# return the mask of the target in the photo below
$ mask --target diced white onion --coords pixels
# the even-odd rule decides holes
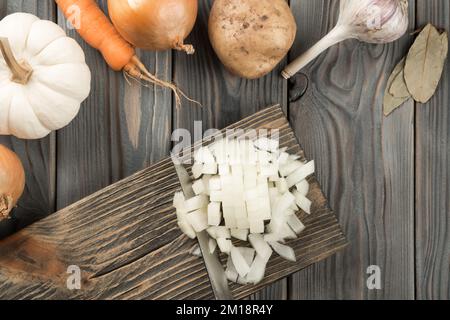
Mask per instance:
[[[305,213],[310,214],[311,212],[311,201],[304,196],[298,192],[294,192],[296,201],[296,203]]]
[[[240,250],[236,247],[232,246],[231,249],[231,258],[237,272],[238,272],[239,276],[244,277],[246,276],[250,269],[250,268],[242,254]]]
[[[221,252],[229,254],[231,252],[232,244],[231,240],[223,238],[217,238],[216,240],[218,245]]]
[[[306,178],[307,177],[313,174],[315,169],[314,162],[315,161],[311,161],[299,168],[288,176],[286,179],[288,187],[289,188],[300,182]]]
[[[192,172],[194,179],[198,179],[202,174],[203,168],[203,164],[199,163],[200,162],[195,162],[192,167]]]
[[[217,168],[217,163],[207,163],[203,164],[201,172],[203,174],[208,174],[212,175],[217,174],[218,166]]]
[[[301,221],[295,214],[288,217],[287,222],[290,227],[297,235],[301,233],[305,228],[304,224]]]
[[[210,202],[208,205],[207,211],[208,213],[208,224],[211,226],[219,226],[221,222],[222,218],[222,214],[220,208],[220,203],[218,202]]]
[[[311,201],[306,197],[310,188],[306,178],[314,172],[314,162],[303,163],[299,156],[286,153],[287,148],[279,149],[278,141],[262,137],[254,141],[247,137],[243,139],[218,139],[208,146],[199,148],[195,153],[192,174],[196,180],[192,186],[195,196],[186,200],[182,192],[175,192],[172,205],[176,208],[177,222],[181,231],[189,237],[194,239],[197,233],[206,230],[209,235],[208,248],[212,254],[217,248],[228,256],[226,275],[230,281],[242,284],[251,283],[256,284],[263,279],[267,263],[274,250],[286,260],[295,261],[295,254],[292,248],[284,244],[287,240],[295,238],[306,228],[295,213],[300,209],[309,214],[311,210]],[[252,247],[234,247],[231,238],[249,242]]]
[[[196,196],[186,200],[184,204],[185,204],[185,209],[188,211],[186,212],[191,212],[196,210],[199,209],[204,208],[208,205],[209,201],[208,197],[205,195],[200,195]]]
[[[217,246],[217,243],[215,239],[211,238],[210,238],[208,242],[209,251],[211,254],[214,253],[215,250]]]
[[[262,235],[258,234],[250,234],[248,237],[249,241],[252,246],[256,251],[258,255],[262,257],[264,259],[269,259],[272,253],[272,249],[270,247],[264,240]]]
[[[294,250],[290,247],[277,242],[269,242],[270,246],[272,247],[275,252],[285,259],[290,261],[295,262],[296,260],[295,254]]]
[[[247,241],[247,237],[249,232],[248,229],[231,229],[230,232],[231,232],[231,236],[236,239],[244,241]]]
[[[208,227],[208,222],[206,210],[203,208],[196,210],[187,214],[186,217],[187,220],[192,227],[197,233],[207,229]]]
[[[296,188],[298,192],[304,196],[308,196],[307,195],[309,191],[309,184],[307,180],[305,179],[296,184]]]
[[[260,282],[264,277],[266,266],[268,259],[269,258],[264,258],[257,254],[254,260],[246,277],[246,280],[250,283],[256,284]]]
[[[205,187],[201,178],[200,180],[196,180],[192,185],[192,187],[194,191],[195,194],[198,195],[205,193]]]

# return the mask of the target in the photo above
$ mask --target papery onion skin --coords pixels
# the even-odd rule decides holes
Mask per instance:
[[[17,203],[23,192],[25,185],[25,173],[21,161],[15,153],[4,146],[0,144],[0,221],[6,218],[8,218],[11,210]]]
[[[184,44],[184,40],[192,30],[196,20],[198,9],[198,0],[108,0],[108,10],[111,19],[119,34],[134,46],[142,49],[158,51],[173,49],[185,51],[189,54],[194,53],[194,48],[190,45]]]

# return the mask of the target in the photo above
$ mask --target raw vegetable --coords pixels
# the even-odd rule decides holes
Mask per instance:
[[[347,39],[353,38],[370,43],[388,43],[397,40],[406,32],[408,25],[408,0],[341,0],[340,7],[340,15],[336,26],[322,39],[310,49],[293,61],[283,70],[282,75],[284,78],[288,79],[308,64],[324,51],[336,44]]]
[[[261,77],[273,70],[285,56],[293,44],[297,28],[295,20],[286,1],[282,0],[215,0],[210,14],[208,27],[210,41],[216,53],[221,61],[229,71],[243,78],[254,79]]]
[[[151,74],[137,56],[134,49],[117,31],[94,0],[55,0],[58,6],[65,15],[67,19],[72,19],[72,11],[75,6],[81,14],[75,15],[80,21],[73,21],[77,31],[84,40],[91,46],[99,50],[103,56],[106,62],[113,70],[118,71],[122,70],[125,76],[130,77],[139,81],[146,82],[171,89],[174,93],[177,107],[181,104],[180,95],[186,97],[174,84],[158,79],[155,75]]]
[[[4,146],[0,144],[0,221],[3,219],[8,218],[11,211],[17,203],[23,192],[25,185],[25,173],[21,161],[15,153]]]
[[[14,13],[3,18],[0,22],[0,48],[2,54],[0,60],[0,135],[13,135],[19,138],[28,139],[37,139],[48,135],[51,131],[59,129],[65,126],[77,115],[81,102],[89,95],[91,75],[81,48],[74,40],[66,36],[65,32],[56,24],[50,21],[40,19],[32,14],[22,13]]]
[[[254,141],[233,139],[218,141],[209,146],[198,149],[194,155],[193,174],[196,179],[193,183],[194,197],[187,199],[180,193],[175,194],[173,203],[177,211],[178,222],[182,231],[192,238],[193,233],[206,230],[210,237],[209,245],[211,253],[218,247],[221,252],[229,255],[226,273],[229,280],[240,284],[256,283],[262,280],[268,262],[273,250],[286,259],[295,262],[295,254],[287,245],[283,245],[287,240],[294,239],[306,228],[296,214],[299,209],[311,214],[311,202],[307,197],[309,186],[306,178],[314,172],[314,161],[305,163],[296,155],[291,155],[279,149],[279,142],[263,137]],[[250,242],[251,248],[239,245],[235,245],[237,240]]]
[[[198,0],[108,0],[108,13],[114,25],[123,38],[136,47],[148,50],[161,50],[174,49],[184,51],[189,54],[195,53],[193,46],[184,44],[184,40],[192,30],[197,16],[198,4]]]

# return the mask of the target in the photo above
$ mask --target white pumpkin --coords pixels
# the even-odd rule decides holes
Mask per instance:
[[[0,135],[13,135],[19,138],[30,139],[37,139],[48,135],[51,131],[59,129],[65,126],[77,115],[82,101],[88,96],[90,89],[91,73],[85,62],[85,57],[81,48],[74,39],[67,37],[63,29],[53,22],[46,20],[41,20],[32,14],[22,13],[13,13],[0,21],[0,37],[5,38],[0,41],[2,52],[0,59]],[[8,50],[8,43],[14,60],[4,58]],[[18,62],[19,67],[14,69]]]

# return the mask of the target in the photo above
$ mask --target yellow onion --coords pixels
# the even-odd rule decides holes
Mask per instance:
[[[0,144],[0,220],[9,217],[10,212],[17,203],[23,192],[25,185],[25,173],[21,162],[16,154],[4,146]]]
[[[136,47],[142,49],[159,51],[160,50],[175,49],[184,51],[189,54],[195,53],[193,46],[184,44],[184,40],[190,33],[195,23],[198,9],[198,0],[108,0],[108,9],[110,17],[114,25],[123,38]]]

